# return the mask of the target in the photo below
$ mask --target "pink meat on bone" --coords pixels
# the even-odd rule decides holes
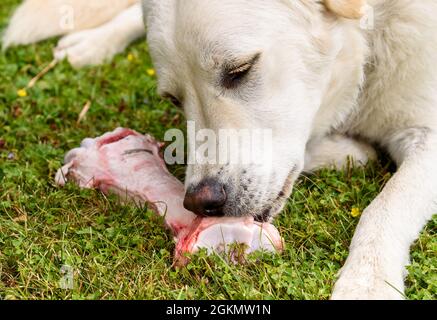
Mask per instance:
[[[160,154],[160,150],[163,145],[148,135],[142,135],[130,129],[119,128],[114,131],[94,139],[87,138],[82,142],[80,147],[72,150],[65,155],[65,165],[56,173],[56,184],[63,186],[69,179],[83,188],[96,188],[105,193],[115,193],[124,201],[133,201],[139,204],[148,203],[155,212],[163,216],[168,227],[172,230],[176,242],[175,259],[176,264],[182,265],[187,262],[186,253],[194,253],[202,248],[206,248],[208,252],[222,252],[229,248],[229,244],[236,243],[244,244],[245,253],[261,250],[273,252],[283,250],[283,242],[276,228],[272,224],[255,222],[252,217],[232,218],[228,217],[218,218],[199,217],[183,207],[184,191],[184,185],[168,172],[164,161]]]

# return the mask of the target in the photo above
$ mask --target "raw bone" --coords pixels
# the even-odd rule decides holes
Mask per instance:
[[[172,230],[176,242],[175,257],[176,264],[183,265],[187,263],[186,253],[193,253],[204,247],[209,253],[226,251],[231,243],[240,243],[245,244],[244,254],[259,250],[274,252],[283,250],[283,242],[276,228],[272,224],[255,222],[252,217],[234,218],[229,217],[219,218],[206,218],[197,216],[183,207],[184,187],[182,183],[169,173],[159,151],[163,145],[148,135],[142,135],[130,129],[119,128],[96,139],[87,138],[82,142],[80,147],[72,150],[65,155],[65,165],[56,173],[56,184],[63,186],[69,179],[83,188],[96,188],[105,193],[115,193],[124,201],[133,201],[138,204],[149,203],[153,210],[165,218],[166,225]]]

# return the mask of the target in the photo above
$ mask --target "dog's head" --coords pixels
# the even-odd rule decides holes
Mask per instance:
[[[203,129],[210,129],[215,136],[209,146],[217,146],[217,155],[227,151],[241,155],[248,152],[250,146],[261,146],[267,135],[251,134],[252,143],[241,143],[235,148],[224,146],[219,130],[227,129],[269,132],[270,144],[262,147],[264,153],[269,153],[262,164],[251,161],[241,162],[223,161],[213,157],[216,161],[189,164],[186,179],[187,192],[185,202],[187,208],[199,214],[232,216],[253,215],[256,219],[266,221],[280,211],[291,192],[293,183],[303,168],[306,143],[313,132],[315,121],[328,87],[332,81],[338,55],[342,48],[340,28],[335,27],[337,17],[332,12],[345,16],[356,14],[356,8],[349,4],[363,1],[330,1],[302,0],[298,1],[284,0],[265,1],[261,0],[145,0],[144,4],[149,46],[159,79],[159,93],[184,108],[187,119],[193,121],[197,134]],[[199,142],[190,141],[191,146],[198,147]]]

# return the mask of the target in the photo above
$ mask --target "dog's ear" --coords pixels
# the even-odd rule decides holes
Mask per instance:
[[[361,19],[364,15],[364,9],[366,5],[366,0],[324,0],[324,3],[328,10],[337,15],[345,18],[352,19]]]

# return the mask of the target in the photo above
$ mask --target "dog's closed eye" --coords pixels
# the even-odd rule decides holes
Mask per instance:
[[[251,70],[258,60],[261,55],[258,53],[248,61],[235,67],[226,67],[222,77],[221,83],[224,88],[229,89],[234,89],[238,87],[245,79]]]

